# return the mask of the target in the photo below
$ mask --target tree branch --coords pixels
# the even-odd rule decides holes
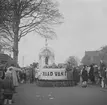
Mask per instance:
[[[40,5],[41,4],[43,0],[40,0],[40,1],[36,7],[35,8],[35,4],[34,3],[34,8],[33,8],[28,12],[21,16],[21,18],[22,18],[28,15],[33,11],[37,9],[38,5],[39,7]]]

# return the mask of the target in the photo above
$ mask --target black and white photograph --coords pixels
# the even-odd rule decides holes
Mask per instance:
[[[107,38],[107,0],[0,0],[0,105],[107,105]]]

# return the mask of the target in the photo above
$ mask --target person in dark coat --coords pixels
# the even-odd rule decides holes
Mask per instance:
[[[82,79],[83,83],[85,80],[87,83],[88,79],[88,73],[86,69],[86,65],[83,69],[82,74]]]
[[[74,80],[76,84],[80,81],[80,80],[79,76],[80,78],[79,73],[76,66],[75,68],[74,66],[73,73],[73,80]]]
[[[101,59],[100,64],[100,70],[101,82],[101,87],[104,88],[106,84],[106,65],[105,64]]]
[[[34,83],[35,78],[34,75],[34,70],[35,69],[31,68],[30,75],[30,83]]]
[[[13,95],[14,87],[12,80],[12,75],[11,77],[9,73],[9,76],[7,73],[4,80],[3,81],[4,96],[4,104],[8,104],[6,103],[12,104],[12,99]]]
[[[5,78],[5,74],[4,67],[2,66],[0,66],[0,73],[1,79],[4,79]]]
[[[105,77],[104,78],[106,77],[105,69],[106,71],[106,65],[102,62],[100,62],[100,69],[101,77]]]
[[[106,67],[102,67],[104,68],[101,70],[101,87],[104,88],[106,84],[106,77],[107,79],[106,74]]]
[[[73,80],[73,73],[72,70],[73,72],[73,67],[71,66],[69,62],[68,63],[66,67],[67,77],[68,80]]]
[[[87,87],[88,77],[87,67],[85,65],[82,72],[82,87]]]
[[[26,83],[26,72],[24,70],[23,75],[24,83]]]
[[[94,67],[94,73],[95,79],[95,83],[98,84],[100,83],[99,74],[98,66],[96,64]]]
[[[90,79],[92,83],[95,83],[95,79],[94,70],[94,68],[92,64],[90,67],[89,75],[89,79]]]

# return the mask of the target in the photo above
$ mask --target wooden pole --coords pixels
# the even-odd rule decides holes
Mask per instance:
[[[23,59],[23,68],[24,66],[24,55],[22,59]]]

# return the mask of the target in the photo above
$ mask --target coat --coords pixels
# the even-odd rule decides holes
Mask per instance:
[[[11,79],[5,79],[4,78],[3,83],[4,94],[13,94],[14,87]]]
[[[67,79],[69,80],[73,80],[73,72],[71,71],[67,71]]]
[[[0,76],[3,80],[5,77],[5,73],[3,69],[0,69]]]
[[[15,70],[12,70],[12,74],[13,84],[14,86],[18,86],[19,84],[18,85],[18,80],[17,75]]]
[[[81,81],[80,80],[80,78],[78,70],[75,68],[74,67],[73,74],[73,80],[77,82]]]
[[[84,81],[88,81],[88,74],[86,70],[83,70],[82,73],[82,80]]]
[[[17,75],[16,71],[17,72],[18,71],[17,68],[14,67],[9,67],[7,72],[10,72],[11,72],[13,84],[16,88],[18,85],[19,85]],[[13,69],[10,71],[8,70],[11,68]]]
[[[103,64],[100,64],[100,71],[101,77],[106,78],[106,68],[105,64],[101,63]]]

